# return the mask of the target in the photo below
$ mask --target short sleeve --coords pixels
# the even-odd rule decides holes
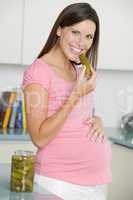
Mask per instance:
[[[23,90],[27,85],[34,83],[38,84],[45,88],[45,89],[49,90],[50,87],[51,77],[50,71],[48,65],[46,65],[46,64],[39,61],[39,59],[36,59],[24,72],[22,83],[21,87],[22,87]]]

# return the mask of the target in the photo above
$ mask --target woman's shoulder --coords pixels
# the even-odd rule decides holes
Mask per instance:
[[[24,72],[23,81],[22,86],[23,84],[23,88],[24,87],[29,84],[34,83],[40,84],[44,87],[48,89],[50,85],[51,81],[51,73],[49,69],[49,68],[45,62],[44,62],[39,58],[38,58],[34,60],[33,63],[28,66]]]
[[[47,74],[45,73],[50,73],[50,71],[49,67],[45,61],[41,58],[37,58],[33,61],[34,62],[30,64],[26,69],[26,71],[29,71],[33,73],[38,73],[36,74],[40,73],[43,74],[43,73]]]

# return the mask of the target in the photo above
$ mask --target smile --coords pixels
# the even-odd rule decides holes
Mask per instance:
[[[82,49],[79,49],[74,47],[70,47],[73,52],[77,54],[78,52],[78,54],[81,53]]]

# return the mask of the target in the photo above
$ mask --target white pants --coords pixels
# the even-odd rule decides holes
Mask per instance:
[[[34,191],[40,193],[45,193],[46,195],[46,190],[56,195],[62,199],[67,200],[104,200],[106,199],[105,195],[106,197],[105,191],[106,193],[106,185],[90,186],[86,186],[78,185],[70,183],[64,181],[51,178],[38,175],[35,175],[34,183],[35,181],[34,187]]]

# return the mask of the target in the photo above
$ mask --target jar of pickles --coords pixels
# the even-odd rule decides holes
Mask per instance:
[[[10,185],[10,189],[11,191],[20,192],[32,192],[33,188],[34,173],[35,157],[34,153],[31,151],[17,150],[17,152],[16,150],[12,156],[11,171]]]

